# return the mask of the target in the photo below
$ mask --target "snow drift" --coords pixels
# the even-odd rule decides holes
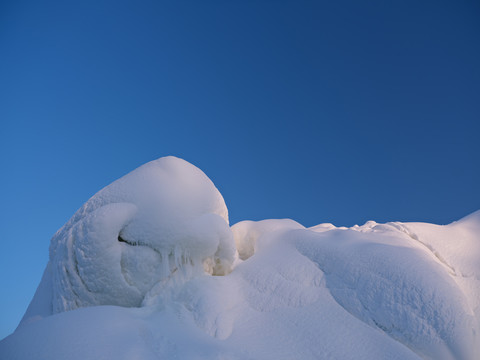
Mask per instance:
[[[99,305],[115,305],[129,307],[140,307],[154,286],[161,286],[181,278],[185,280],[197,274],[203,274],[204,270],[211,274],[224,274],[230,271],[235,253],[233,237],[228,226],[228,212],[222,196],[201,170],[178,158],[166,157],[144,165],[101,190],[84,204],[75,214],[52,238],[50,248],[50,260],[38,290],[23,320],[48,315],[78,308]]]
[[[239,222],[229,229],[227,208],[218,190],[200,170],[180,159],[168,157],[146,164],[108,186],[92,197],[51,240],[50,260],[38,289],[21,323],[15,332],[0,343],[0,358],[11,359],[158,359],[162,358],[199,359],[453,359],[473,360],[480,358],[480,211],[449,225],[392,222],[383,225],[369,220],[365,225],[346,228],[324,223],[308,229],[290,219]]]

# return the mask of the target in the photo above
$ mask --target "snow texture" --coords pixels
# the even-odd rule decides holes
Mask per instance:
[[[52,239],[49,264],[22,322],[14,333],[0,342],[1,359],[262,359],[397,359],[474,360],[480,357],[480,210],[450,225],[393,222],[380,224],[373,221],[352,228],[338,227],[327,223],[307,228],[290,219],[239,222],[229,229],[227,210],[222,197],[210,180],[197,168],[177,158],[167,157],[147,164],[111,184],[92,197]]]
[[[230,271],[235,255],[234,239],[228,225],[228,212],[222,196],[202,171],[181,159],[167,156],[144,165],[101,190],[84,204],[64,226],[52,237],[50,249],[50,260],[36,295],[22,321],[83,307],[102,305],[113,305],[138,308],[147,297],[150,290],[162,282],[184,280],[207,271],[211,274],[224,275]]]

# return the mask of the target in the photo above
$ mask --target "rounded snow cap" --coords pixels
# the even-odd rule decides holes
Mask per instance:
[[[147,163],[109,185],[90,198],[52,238],[50,248],[50,260],[42,282],[51,283],[51,310],[55,313],[82,307],[100,305],[140,306],[146,295],[154,286],[172,279],[187,279],[200,274],[224,275],[230,271],[235,255],[233,235],[228,224],[228,212],[223,198],[212,182],[200,169],[181,159],[169,156]],[[30,312],[34,312],[35,297],[32,302]],[[44,292],[46,287],[41,284],[38,291]]]

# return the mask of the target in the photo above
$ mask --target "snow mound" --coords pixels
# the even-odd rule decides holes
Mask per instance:
[[[304,228],[302,225],[291,219],[267,219],[269,220],[255,221],[242,221],[232,226],[232,231],[234,235],[235,244],[241,260],[245,260],[252,256],[256,249],[258,239],[264,234],[279,231],[283,231],[293,229],[300,229]]]
[[[39,359],[171,359],[322,359],[475,360],[480,358],[480,211],[449,225],[392,222],[380,224],[373,221],[349,228],[325,223],[308,228],[290,219],[242,221],[229,228],[227,210],[222,197],[208,178],[198,169],[182,160],[168,157],[147,164],[111,184],[92,197],[52,239],[49,263],[23,322],[14,333],[0,342],[0,359]]]
[[[104,188],[87,201],[61,229],[52,237],[50,249],[50,260],[38,290],[23,320],[83,307],[101,305],[115,305],[129,307],[140,306],[155,285],[180,278],[185,280],[205,272],[216,275],[224,275],[230,271],[235,255],[233,236],[228,225],[228,212],[222,196],[203,172],[185,161],[174,157],[165,157],[142,166]]]

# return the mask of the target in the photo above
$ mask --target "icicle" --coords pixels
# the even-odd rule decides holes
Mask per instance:
[[[168,252],[169,251],[161,250],[160,254],[161,254],[163,266],[163,277],[168,277],[170,273],[169,259],[169,255]]]

